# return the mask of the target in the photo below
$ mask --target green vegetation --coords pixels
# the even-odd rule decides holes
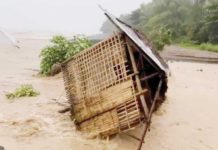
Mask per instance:
[[[200,43],[200,47],[199,45],[200,49],[205,50],[216,52],[218,52],[218,45],[214,45],[209,43],[202,43],[201,45]]]
[[[199,46],[199,44],[185,43],[180,43],[179,45],[182,47],[188,48],[192,48],[204,50],[208,51],[217,52],[218,52],[218,45],[216,45],[209,43],[201,43]]]
[[[12,99],[22,97],[34,97],[40,94],[39,93],[39,92],[36,91],[32,86],[33,85],[25,84],[23,85],[22,85],[13,92],[11,93],[7,93],[6,96],[8,99]]]
[[[140,7],[129,14],[120,16],[121,20],[133,26],[147,35],[151,40],[156,48],[156,49],[161,50],[163,46],[172,42],[177,43],[184,42],[197,44],[202,45],[201,47],[206,49],[211,50],[211,47],[217,47],[210,44],[218,44],[218,0],[154,0],[147,4],[142,4]],[[106,34],[110,33],[113,28],[109,28],[110,24],[106,21],[101,28],[102,32]],[[208,43],[205,48],[205,44],[201,43]]]
[[[61,63],[67,59],[68,59],[77,53],[91,46],[92,44],[88,39],[82,36],[78,36],[71,40],[67,40],[65,37],[61,36],[54,36],[51,41],[52,44],[48,46],[43,49],[42,50],[40,55],[41,59],[40,66],[41,70],[41,74],[46,75],[50,75],[51,71],[51,69],[54,64]]]

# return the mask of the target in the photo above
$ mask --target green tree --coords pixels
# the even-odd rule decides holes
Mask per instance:
[[[211,1],[207,7],[206,6],[206,10],[205,23],[208,29],[207,28],[208,32],[208,42],[215,44],[218,44],[218,1]]]
[[[119,18],[125,22],[126,22],[142,32],[147,35],[147,37],[151,39],[156,47],[163,47],[163,45],[168,44],[164,42],[163,38],[158,36],[162,36],[170,38],[172,39],[168,41],[173,41],[178,42],[182,39],[190,40],[191,42],[199,44],[208,42],[218,44],[218,26],[217,22],[218,14],[218,0],[154,0],[147,4],[142,4],[140,7],[129,14],[124,14]],[[168,32],[170,32],[170,36],[166,36]]]

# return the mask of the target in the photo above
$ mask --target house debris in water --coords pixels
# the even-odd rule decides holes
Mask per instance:
[[[75,119],[77,127],[81,131],[86,132],[95,136],[99,135],[105,137],[127,131],[135,128],[140,125],[145,124],[145,130],[142,136],[141,145],[149,125],[152,112],[164,101],[167,88],[167,82],[168,66],[153,49],[153,48],[146,38],[143,37],[140,33],[105,11],[105,14],[114,25],[118,28],[120,32],[77,54],[67,61],[62,64],[62,67],[67,95],[72,107],[71,111],[72,115]]]

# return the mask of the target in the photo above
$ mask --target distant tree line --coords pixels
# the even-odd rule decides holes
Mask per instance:
[[[207,43],[218,44],[218,0],[154,0],[147,4],[142,4],[139,8],[128,14],[120,16],[121,20],[133,26],[137,29],[146,34],[153,42],[157,49],[162,49],[165,44],[169,44],[171,42],[191,42],[196,44]],[[111,33],[114,29],[110,23],[107,20],[102,26],[101,31],[105,34]]]

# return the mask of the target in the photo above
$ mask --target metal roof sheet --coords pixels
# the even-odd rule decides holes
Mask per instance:
[[[122,31],[138,46],[147,57],[148,55],[148,59],[152,60],[159,69],[163,71],[167,74],[169,73],[169,69],[168,66],[160,56],[153,50],[147,45],[145,43],[134,30],[132,27],[119,20],[119,19],[114,16],[107,11],[105,10],[103,10],[105,14],[108,18],[118,29]]]

